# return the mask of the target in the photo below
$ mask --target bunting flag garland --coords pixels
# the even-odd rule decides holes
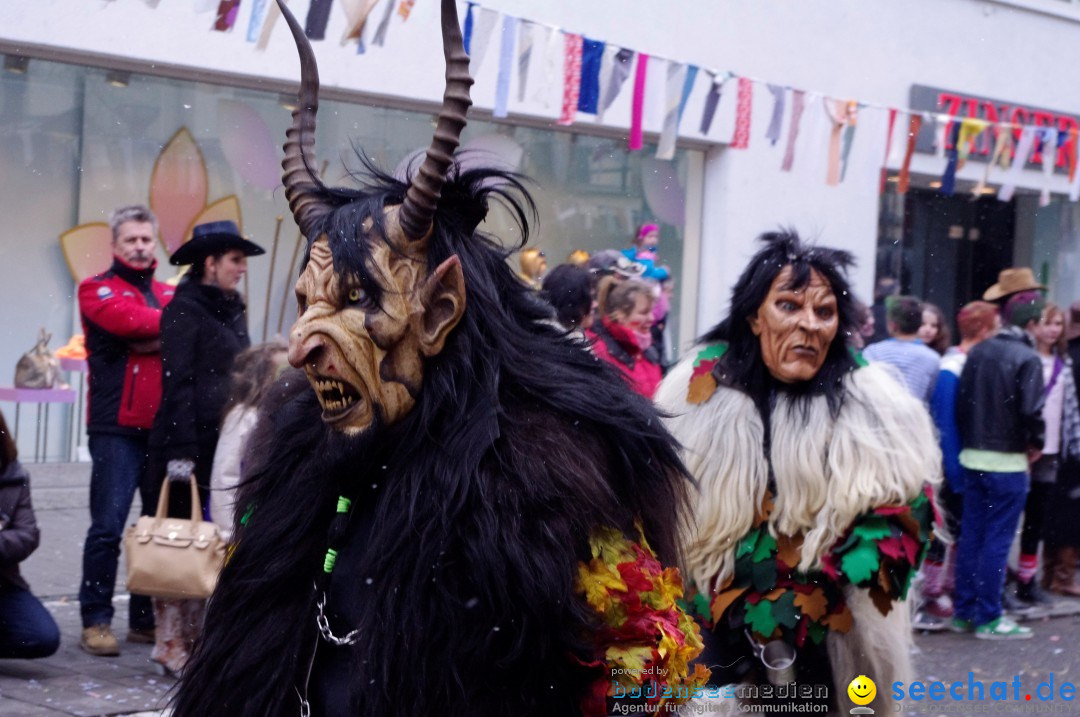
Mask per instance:
[[[947,164],[941,180],[940,193],[948,196],[953,194],[955,190],[955,177],[958,164],[961,127],[961,123],[954,122],[951,127],[949,134],[949,146],[946,150],[947,160]]]
[[[957,141],[958,159],[957,169],[962,168],[965,164],[973,144],[978,137],[989,125],[988,121],[972,118],[965,118],[961,123],[960,129]]]
[[[686,106],[693,89],[699,69],[696,65],[687,65],[687,70],[684,81],[679,104],[678,115],[680,124]]]
[[[581,83],[583,38],[581,34],[565,33],[564,59],[563,78],[564,79],[562,109],[557,123],[561,125],[569,125],[573,123],[577,110]]]
[[[508,103],[510,91],[510,84],[516,37],[518,33],[518,18],[508,15],[504,15],[502,26],[501,42],[495,102],[493,116],[502,118],[508,116]]]
[[[1078,135],[1078,129],[1072,126],[1068,131],[1065,147],[1068,171],[1068,175],[1070,182],[1074,179],[1077,173]]]
[[[1015,193],[1016,186],[1033,148],[1036,136],[1036,127],[1028,125],[1023,127],[1012,162],[997,196],[1000,201],[1009,202]]]
[[[601,73],[600,101],[598,109],[598,119],[602,119],[604,112],[611,107],[631,73],[635,52],[628,49],[608,46],[610,52],[605,54],[611,57],[610,71]]]
[[[351,40],[355,40],[359,42],[358,52],[363,53],[363,47],[362,36],[368,17],[380,0],[343,0],[343,5],[347,18],[347,25],[339,44],[344,45]]]
[[[801,90],[793,90],[792,97],[792,105],[791,116],[789,124],[787,142],[783,159],[781,170],[785,172],[790,172],[793,167],[795,148],[805,104],[805,92]]]
[[[560,45],[563,41],[563,34],[550,27],[537,26],[542,32],[542,41],[537,40],[536,49],[540,50],[541,63],[534,74],[533,91],[533,98],[545,108],[551,107],[552,83],[556,78],[561,76],[565,51]]]
[[[495,10],[481,7],[475,15],[469,44],[466,45],[466,51],[470,57],[469,72],[472,78],[477,78],[491,40],[498,14]]]
[[[1012,144],[1012,132],[1003,128],[999,128],[993,152],[990,161],[985,165],[983,176],[974,188],[973,193],[976,197],[982,195],[987,186],[991,169],[993,166],[1002,166],[1007,169],[1007,159],[1009,150]]]
[[[823,104],[825,112],[830,122],[830,128],[826,184],[833,186],[839,184],[841,177],[840,161],[842,132],[845,125],[847,114],[847,105],[846,101],[825,98]]]
[[[628,148],[632,151],[643,149],[643,108],[647,74],[649,55],[645,53],[638,53],[637,65],[635,73],[632,107],[631,125]]]
[[[668,60],[667,65],[663,122],[656,154],[656,159],[667,160],[673,159],[677,137],[679,120],[679,109],[681,102],[682,91],[688,67],[684,64]]]
[[[767,84],[767,88],[773,97],[773,108],[768,128],[766,133],[766,137],[774,147],[780,139],[781,128],[785,106],[786,92],[786,87],[773,84]]]
[[[305,22],[305,34],[309,40],[320,41],[325,39],[325,33],[329,18],[332,0],[311,0],[311,2]]]
[[[916,113],[912,113],[909,119],[909,123],[906,148],[902,166],[899,174],[897,192],[904,195],[908,190],[910,182],[910,164],[915,149],[917,137],[921,128],[923,119],[921,114]]]
[[[1080,172],[1077,172],[1077,148],[1078,144],[1077,127],[1070,127],[1067,147],[1069,154],[1069,202],[1075,202],[1080,200]]]
[[[530,64],[533,52],[534,40],[534,30],[537,26],[533,23],[526,21],[522,21],[518,24],[519,33],[517,41],[518,53],[518,102],[524,102],[526,95],[527,83]]]
[[[250,18],[246,37],[246,41],[250,43],[255,43],[258,39],[261,27],[266,15],[268,0],[253,0],[252,11]]]
[[[231,30],[235,23],[239,8],[240,0],[221,0],[217,10],[215,21],[213,28],[216,31],[226,32]]]
[[[277,2],[270,2],[267,7],[266,16],[263,22],[260,34],[255,48],[260,51],[264,51],[267,47],[274,25],[279,17],[281,16],[281,12]]]
[[[734,149],[744,149],[748,148],[750,136],[753,84],[749,78],[738,77],[737,89],[736,126],[730,147]]]
[[[472,37],[475,26],[475,18],[476,2],[468,2],[462,30],[463,36],[463,48],[467,54],[470,53]]]
[[[407,21],[415,4],[416,0],[402,0],[398,8],[398,13],[402,18],[402,22]]]
[[[708,134],[710,128],[720,101],[724,82],[726,78],[721,78],[718,74],[713,73],[712,80],[708,94],[705,101],[704,109],[700,126],[700,133],[704,135]]]
[[[581,63],[578,111],[591,114],[597,114],[599,101],[599,76],[606,43],[583,37],[581,55]]]
[[[843,134],[841,160],[841,164],[840,181],[843,182],[847,171],[849,158],[857,125],[857,119],[858,103],[854,102],[849,102],[847,108],[847,123]]]
[[[1049,182],[1052,180],[1057,153],[1058,131],[1054,128],[1044,128],[1042,132],[1042,159],[1043,185],[1040,194],[1039,206],[1044,207],[1050,204]]]
[[[383,15],[377,28],[373,39],[372,44],[380,47],[384,45],[386,35],[388,31],[390,21],[393,14],[394,4],[394,0],[388,0]]]
[[[884,194],[886,187],[886,181],[888,172],[887,166],[892,147],[892,143],[897,114],[897,109],[890,109],[888,115],[886,140],[884,157],[880,173],[879,194]]]

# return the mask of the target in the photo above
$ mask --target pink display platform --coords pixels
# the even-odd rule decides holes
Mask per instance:
[[[77,391],[69,388],[37,389],[6,387],[0,387],[0,401],[6,401],[18,403],[75,403],[78,395]]]

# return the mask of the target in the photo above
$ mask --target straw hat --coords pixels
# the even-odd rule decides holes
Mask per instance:
[[[1046,289],[1046,287],[1036,281],[1031,269],[1027,267],[1014,267],[1002,270],[999,274],[998,282],[985,291],[982,298],[987,301],[995,301],[1008,295],[1022,291],[1040,289]]]

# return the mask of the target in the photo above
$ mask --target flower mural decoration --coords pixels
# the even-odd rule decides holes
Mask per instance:
[[[159,220],[159,238],[164,249],[170,255],[191,237],[193,227],[201,223],[228,219],[235,222],[242,232],[241,209],[236,195],[228,195],[208,204],[208,179],[205,161],[197,143],[186,127],[181,127],[164,146],[156,160],[150,178],[149,205]],[[76,226],[60,235],[61,248],[73,279],[77,283],[106,269],[111,263],[111,234],[107,222],[93,222]]]

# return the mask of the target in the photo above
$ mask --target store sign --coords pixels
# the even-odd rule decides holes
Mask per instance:
[[[1076,115],[932,87],[913,85],[910,92],[910,107],[914,110],[922,110],[950,117],[945,126],[946,149],[951,149],[951,135],[954,119],[975,118],[989,121],[993,125],[974,139],[968,160],[989,162],[999,131],[1011,131],[1014,136],[1014,149],[1021,132],[1020,125],[1030,125],[1066,130],[1080,128],[1080,118]],[[936,154],[935,138],[940,124],[936,121],[924,122],[916,143],[916,152]],[[1066,171],[1068,164],[1065,142],[1058,142],[1055,167]],[[1029,160],[1029,165],[1041,165],[1043,148],[1039,142]],[[994,123],[1010,123],[1015,126],[1003,130]]]

